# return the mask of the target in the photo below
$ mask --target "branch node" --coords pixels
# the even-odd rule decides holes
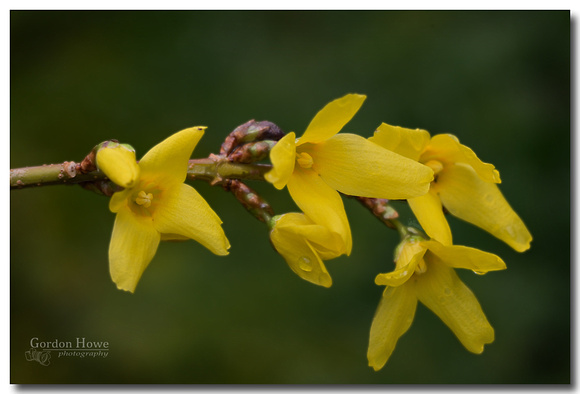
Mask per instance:
[[[87,173],[90,172],[95,171],[97,170],[96,161],[96,149],[93,148],[89,154],[84,158],[80,164],[77,164],[77,172],[81,174]]]
[[[63,171],[69,179],[73,178],[77,175],[76,166],[77,166],[75,162],[74,161],[68,162],[65,161],[63,164]]]

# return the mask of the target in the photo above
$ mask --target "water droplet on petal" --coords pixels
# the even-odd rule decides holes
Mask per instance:
[[[477,271],[473,270],[474,273],[478,275],[484,275],[488,272],[478,271]]]
[[[451,289],[449,288],[445,288],[444,291],[445,295],[450,295],[451,293]]]
[[[304,256],[299,258],[298,263],[301,270],[308,272],[312,271],[313,267],[312,266],[312,262],[310,258]]]

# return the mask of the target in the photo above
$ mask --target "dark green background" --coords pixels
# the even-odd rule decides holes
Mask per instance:
[[[455,242],[501,255],[509,269],[481,276],[463,270],[461,277],[476,294],[496,332],[496,340],[480,355],[469,354],[440,320],[422,305],[385,368],[377,373],[367,366],[366,353],[370,325],[383,288],[373,284],[376,274],[392,270],[392,254],[398,237],[354,201],[345,200],[354,238],[353,254],[326,263],[335,283],[329,290],[298,279],[269,245],[266,227],[248,214],[230,194],[199,181],[193,184],[221,217],[232,245],[229,257],[216,257],[195,242],[162,244],[133,295],[117,290],[109,278],[107,252],[114,216],[107,208],[108,199],[76,187],[51,187],[11,191],[11,382],[21,383],[570,383],[570,16],[568,12],[11,12],[11,168],[82,159],[94,145],[111,137],[134,145],[139,157],[170,134],[196,124],[210,127],[193,154],[200,158],[216,151],[229,131],[250,119],[275,121],[283,130],[301,134],[317,111],[330,101],[351,92],[368,94],[367,102],[344,130],[369,137],[381,122],[455,135],[484,161],[495,164],[502,176],[501,190],[535,236],[531,250],[521,255],[476,227],[450,218]],[[46,367],[23,357],[31,338],[73,340],[77,337],[111,342],[107,359],[56,358]],[[296,209],[288,194],[264,183],[251,183],[280,213]],[[404,223],[414,223],[406,206],[400,206]]]

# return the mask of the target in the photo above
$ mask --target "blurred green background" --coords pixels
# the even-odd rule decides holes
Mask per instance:
[[[263,12],[245,11],[149,12],[43,12],[13,11],[10,15],[11,108],[10,159],[11,168],[82,159],[96,143],[112,138],[134,145],[139,156],[174,132],[193,125],[210,126],[193,155],[200,158],[217,151],[227,133],[250,119],[275,121],[284,131],[301,134],[317,111],[330,101],[351,92],[368,94],[367,102],[344,130],[369,137],[381,122],[440,133],[451,133],[501,171],[503,193],[527,224],[534,237],[531,250],[520,255],[485,232],[451,217],[455,243],[479,248],[502,256],[509,269],[482,276],[460,271],[461,277],[477,296],[496,331],[496,339],[480,356],[469,353],[433,313],[420,304],[412,328],[402,337],[386,367],[377,373],[367,366],[366,354],[370,325],[383,288],[373,284],[375,275],[392,269],[392,254],[398,237],[353,200],[344,200],[354,237],[353,254],[326,263],[335,283],[327,290],[299,279],[269,245],[266,227],[248,214],[230,194],[201,182],[192,183],[221,217],[232,247],[229,257],[216,257],[195,242],[162,244],[133,295],[116,289],[108,274],[107,249],[115,215],[108,211],[108,199],[76,187],[63,186],[11,191],[10,195],[11,299],[11,382],[24,383],[570,383],[570,12]],[[111,342],[108,358],[53,357],[49,367],[24,359],[33,337],[74,341],[76,337]],[[279,192],[266,183],[250,183],[281,213],[297,209],[285,191]],[[406,206],[398,205],[404,222],[415,223]]]

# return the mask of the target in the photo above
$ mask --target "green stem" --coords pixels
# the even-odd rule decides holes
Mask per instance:
[[[392,219],[389,221],[393,224],[400,236],[401,241],[403,241],[409,234],[408,228],[401,223],[398,219]]]
[[[74,184],[107,180],[106,174],[98,170],[87,172],[82,171],[80,164],[72,162],[63,162],[65,163],[10,169],[10,189],[17,189],[53,185]],[[271,165],[261,164],[243,164],[231,162],[218,156],[208,158],[189,160],[187,179],[201,179],[216,184],[226,179],[264,180],[264,174],[271,169]]]
[[[207,181],[213,184],[221,183],[226,179],[257,180],[260,181],[265,181],[264,175],[273,168],[267,164],[245,164],[228,161],[218,156],[210,156],[209,158],[203,159],[190,160],[189,163],[187,178],[191,180],[198,179]]]
[[[97,171],[81,174],[77,169],[77,164],[73,162],[63,162],[65,163],[30,167],[18,168],[10,170],[10,185],[11,189],[62,184],[68,184],[105,179],[105,175]]]

